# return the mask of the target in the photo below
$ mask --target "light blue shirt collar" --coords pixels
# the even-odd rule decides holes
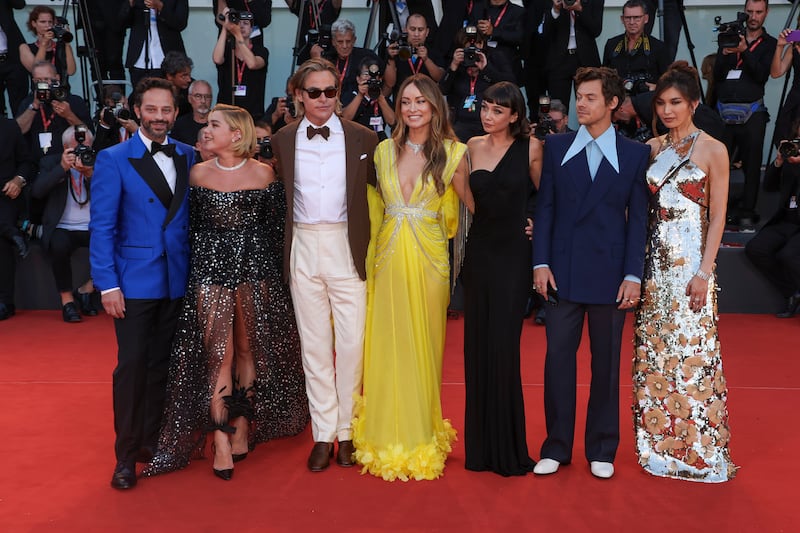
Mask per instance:
[[[561,163],[562,167],[568,161],[583,150],[590,141],[594,140],[597,146],[601,151],[605,158],[618,173],[619,171],[618,156],[616,146],[616,131],[612,124],[608,129],[595,139],[591,135],[588,131],[585,126],[581,125],[572,144],[567,151]]]

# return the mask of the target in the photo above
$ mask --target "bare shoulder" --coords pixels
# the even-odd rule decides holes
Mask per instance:
[[[206,183],[213,164],[213,160],[209,160],[193,165],[190,172],[189,183],[192,186],[202,186]]]
[[[650,155],[651,159],[654,158],[665,141],[666,135],[660,135],[662,136],[655,137],[647,141],[647,145],[649,146],[650,150]]]
[[[249,165],[253,176],[260,186],[266,187],[276,180],[276,176],[273,168],[269,165],[252,159],[248,164]]]
[[[696,148],[703,153],[717,157],[722,156],[726,158],[728,157],[727,148],[725,144],[703,131],[699,136],[697,140],[698,145]]]

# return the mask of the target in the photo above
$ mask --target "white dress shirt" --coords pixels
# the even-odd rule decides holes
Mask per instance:
[[[147,31],[149,37],[145,39],[144,45],[138,58],[134,65],[135,68],[144,69],[159,69],[165,57],[161,44],[157,26],[157,11],[154,9],[149,9],[150,16],[149,21],[149,27]],[[149,57],[147,63],[145,60],[145,50],[146,46]]]
[[[162,151],[157,153],[153,157],[160,170],[162,171],[171,191],[174,193],[176,185],[177,175],[175,164],[172,158],[168,156]],[[143,134],[140,128],[137,133],[144,144],[148,152],[151,150],[152,141]],[[165,140],[164,145],[169,143]]]
[[[603,157],[607,160],[616,171],[619,172],[619,166],[616,142],[616,130],[612,125],[595,139],[591,135],[588,131],[585,126],[581,125],[577,133],[575,138],[566,153],[561,163],[562,167],[568,161],[586,148],[587,150],[587,161],[589,165],[590,174],[593,180]],[[588,148],[589,143],[594,143],[592,148]]]
[[[344,131],[340,120],[335,114],[323,126],[330,128],[330,135],[326,141],[320,134],[311,139],[307,139],[307,126],[312,125],[306,117],[302,119],[296,134],[294,197],[293,216],[294,222],[310,224],[347,222],[346,173],[346,157]]]

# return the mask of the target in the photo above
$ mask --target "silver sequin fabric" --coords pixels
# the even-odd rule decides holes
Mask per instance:
[[[737,468],[731,460],[728,447],[730,437],[727,408],[727,390],[717,332],[717,304],[715,275],[709,280],[706,306],[698,313],[690,310],[686,287],[701,264],[708,227],[707,175],[690,160],[698,132],[680,142],[689,149],[680,154],[669,142],[662,148],[647,170],[647,180],[651,195],[648,245],[643,282],[642,301],[635,320],[635,350],[633,364],[633,412],[636,446],[640,465],[653,475],[707,482],[722,482],[734,478]]]
[[[151,464],[146,467],[144,475],[153,475],[182,468],[192,459],[202,455],[207,433],[211,424],[210,401],[228,340],[233,335],[234,307],[240,306],[248,342],[253,354],[255,370],[255,381],[237,384],[243,387],[253,386],[252,401],[255,413],[249,428],[249,448],[273,438],[297,434],[307,426],[309,415],[300,352],[300,343],[288,287],[283,284],[281,271],[286,204],[283,184],[276,182],[265,189],[221,192],[194,186],[190,190],[190,230],[191,258],[189,282],[172,350],[165,408],[157,451]]]

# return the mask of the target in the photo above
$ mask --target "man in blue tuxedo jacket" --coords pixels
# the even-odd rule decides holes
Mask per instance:
[[[578,132],[547,136],[534,232],[534,283],[536,291],[546,297],[549,287],[557,292],[558,304],[547,312],[547,348],[545,368],[545,409],[547,433],[535,474],[552,474],[563,464],[571,463],[576,409],[576,354],[582,335],[584,317],[587,316],[592,356],[592,374],[585,435],[585,453],[595,476],[605,478],[613,476],[613,464],[619,440],[619,362],[625,311],[638,303],[645,253],[648,195],[644,178],[650,151],[647,146],[624,138],[616,133],[611,123],[611,115],[626,95],[616,71],[603,67],[579,68],[575,76],[576,108],[580,128]]]
[[[101,291],[103,307],[114,318],[118,347],[118,363],[113,375],[113,395],[116,439],[115,448],[117,463],[111,483],[116,489],[128,489],[136,485],[135,463],[148,461],[157,442],[163,408],[172,339],[187,281],[189,253],[188,232],[188,186],[189,170],[195,160],[192,147],[166,138],[177,116],[177,91],[171,82],[158,78],[145,78],[136,87],[140,102],[133,108],[141,123],[139,131],[127,141],[101,151],[97,157],[92,187],[90,234],[90,256],[92,275],[96,288]]]

